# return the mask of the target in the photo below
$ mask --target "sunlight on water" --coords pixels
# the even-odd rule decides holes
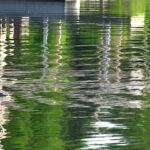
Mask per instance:
[[[75,150],[79,149],[92,150],[97,150],[101,149],[108,150],[140,149],[149,150],[150,147],[148,134],[150,130],[149,110],[150,104],[149,100],[150,96],[149,74],[150,62],[149,64],[150,46],[149,40],[150,24],[149,14],[150,12],[148,0],[133,0],[129,1],[125,0],[79,0],[53,1],[19,1],[17,0],[6,2],[2,0],[0,3],[0,149],[5,150],[17,149],[22,150],[26,149],[39,150]]]

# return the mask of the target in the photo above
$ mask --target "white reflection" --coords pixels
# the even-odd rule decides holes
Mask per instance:
[[[128,89],[130,94],[138,95],[142,95],[146,87],[146,85],[144,81],[145,77],[144,72],[144,70],[140,68],[138,68],[136,69],[131,71],[130,74],[130,80],[127,86],[127,90]],[[140,14],[137,16],[132,16],[131,19],[131,41],[135,41],[136,37],[137,38],[142,40],[139,40],[139,42],[142,42],[144,38],[145,41],[144,27],[145,23],[145,14]],[[131,61],[135,64],[139,62],[137,61],[141,61],[141,64],[143,61],[143,65],[145,63],[145,59],[141,57],[141,58],[139,57],[138,59],[138,56],[135,56],[131,58]],[[140,47],[138,46],[139,49],[141,47],[140,51],[138,52],[140,53],[141,50],[141,55],[142,53],[144,57],[145,45],[145,43],[143,43],[143,46],[141,43]],[[133,47],[137,47],[137,45],[133,42],[131,46]]]
[[[144,91],[145,87],[146,89],[146,83],[145,85],[144,78],[145,78],[144,73],[142,69],[138,69],[136,70],[132,70],[130,74],[130,79],[131,77],[130,81],[131,80],[127,86],[128,89],[131,94],[138,95],[142,95]]]
[[[47,73],[48,69],[48,64],[47,60],[48,60],[47,52],[47,48],[48,34],[49,28],[48,21],[50,20],[46,17],[47,18],[43,18],[43,36],[42,51],[42,57],[43,59],[42,64],[43,66],[42,71],[41,82],[43,82],[43,80],[45,77]]]
[[[21,35],[24,37],[29,36],[29,17],[22,17],[21,20]]]
[[[126,129],[126,127],[122,126],[124,125],[116,124],[106,121],[96,121],[95,124],[94,122],[92,126],[96,128],[109,128],[109,129],[113,128],[117,128]]]
[[[71,16],[69,15],[73,16],[77,16],[77,20],[79,20],[80,12],[80,0],[65,0],[65,15],[67,16]]]
[[[54,61],[55,65],[54,69],[49,70],[48,59],[48,50],[47,52],[48,48],[47,46],[48,40],[49,24],[49,18],[45,17],[43,20],[43,33],[42,54],[43,61],[42,62],[43,67],[42,70],[42,74],[40,79],[41,81],[41,85],[44,91],[45,90],[46,92],[47,88],[46,86],[47,82],[46,83],[43,81],[47,79],[47,77],[52,79],[50,80],[53,80],[53,83],[57,82],[57,75],[58,75],[60,71],[60,67],[62,64],[61,65],[62,53],[61,49],[62,47],[62,22],[61,20],[57,21],[57,25],[55,29],[56,33],[56,47],[55,51],[56,59]],[[53,90],[56,91],[57,91],[57,88],[54,84],[53,86]],[[50,87],[50,85],[47,86]],[[44,83],[46,84],[43,84]]]
[[[57,38],[56,53],[56,61],[55,59],[56,66],[54,70],[54,72],[52,76],[52,80],[53,78],[54,82],[57,82],[57,76],[60,72],[60,68],[62,64],[61,65],[62,53],[62,23],[61,19],[58,23],[57,30],[56,28],[57,34]],[[53,88],[55,92],[56,91],[59,89],[55,84]]]
[[[134,30],[136,29],[134,28],[144,27],[144,22],[145,18],[144,14],[142,14],[138,16],[132,16],[131,19],[131,29]],[[138,28],[137,30],[139,30]]]
[[[122,44],[123,33],[122,29],[123,27],[122,23],[117,27],[118,29],[117,33],[115,35],[112,31],[110,22],[109,24],[104,25],[104,36],[102,45],[101,47],[101,42],[99,47],[100,53],[103,56],[99,55],[99,61],[100,59],[99,66],[99,77],[100,87],[102,87],[101,91],[104,93],[112,93],[110,92],[116,93],[120,92],[120,88],[121,72],[121,67],[120,69],[121,61],[121,53],[120,48]]]
[[[109,86],[107,85],[110,83],[109,78],[109,73],[110,61],[110,57],[109,59],[110,55],[110,51],[111,47],[110,49],[111,35],[111,27],[110,25],[106,25],[104,26],[105,30],[104,43],[103,58],[103,68],[104,66],[103,71],[103,76],[105,87],[103,87],[107,90]]]
[[[106,148],[111,144],[113,144],[122,143],[123,139],[123,137],[118,134],[95,134],[97,135],[93,135],[89,138],[86,138],[82,140],[86,146],[85,148],[81,148],[86,150],[89,149],[97,149]]]
[[[109,130],[107,129],[127,129],[127,127],[121,124],[114,123],[107,121],[100,121],[100,116],[99,116],[101,112],[101,110],[99,106],[96,111],[94,117],[95,115],[95,122],[93,122],[91,123],[91,127],[93,130],[92,134],[87,138],[85,138],[82,140],[86,146],[86,147],[82,148],[85,149],[98,149],[105,148],[109,147],[110,144],[120,144],[124,145],[126,144],[126,140],[124,138],[121,134],[111,133],[104,132]]]
[[[6,64],[5,59],[7,55],[6,52],[6,48],[5,50],[6,45],[5,42],[6,44],[7,31],[6,24],[1,25],[3,24],[1,23],[0,26],[0,150],[3,150],[3,146],[1,144],[1,140],[5,138],[6,136],[7,131],[6,130],[4,127],[5,122],[6,123],[8,116],[7,104],[11,102],[12,100],[12,99],[8,92],[7,92],[3,90],[3,85],[4,87],[7,83],[7,81],[3,79],[4,72],[5,72],[4,68]],[[13,31],[11,29],[10,31],[10,38],[14,38],[12,36]],[[11,28],[13,28],[13,25],[10,25]],[[5,22],[4,20],[2,21],[1,19],[1,22]]]
[[[61,44],[62,36],[62,23],[60,20],[58,23],[57,34],[58,38],[57,36],[57,43],[56,47],[57,45],[56,53],[57,57],[56,62],[56,64],[59,64],[56,66],[61,66],[62,64],[61,65],[62,54],[62,50],[61,52],[62,45],[61,47],[62,43]],[[58,70],[58,69],[57,68],[57,70]]]

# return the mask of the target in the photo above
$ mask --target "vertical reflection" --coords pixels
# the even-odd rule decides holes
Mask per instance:
[[[62,39],[62,36],[66,37],[65,36],[65,35],[62,35],[62,21],[60,20],[53,22],[48,22],[48,19],[45,23],[43,31],[43,38],[45,42],[42,43],[44,50],[43,48],[43,53],[42,58],[43,56],[43,60],[42,64],[43,64],[41,80],[43,85],[45,86],[45,91],[49,91],[47,90],[50,89],[56,92],[58,91],[56,90],[60,90],[58,86],[57,87],[59,80],[58,82],[58,77],[60,74],[61,70],[62,48],[62,40],[65,40],[65,38]],[[51,82],[51,84],[49,84],[48,86],[47,81]],[[53,23],[56,24],[54,27]],[[65,34],[65,32],[63,33]],[[51,48],[52,47],[54,48]],[[54,65],[51,65],[52,64]]]
[[[10,92],[8,92],[4,90],[4,86],[6,86],[8,84],[6,79],[3,78],[4,72],[5,74],[5,69],[4,69],[7,64],[5,58],[6,60],[7,54],[6,46],[7,30],[7,25],[5,21],[6,21],[5,18],[2,18],[0,21],[1,21],[0,26],[0,149],[3,150],[3,146],[1,144],[1,140],[7,137],[6,134],[7,134],[7,130],[4,127],[4,126],[8,120],[8,115],[9,113],[7,105],[12,102],[12,99],[9,93]],[[9,34],[10,38],[12,38],[11,34]],[[10,33],[12,33],[11,30]],[[12,25],[11,28],[12,30]]]
[[[24,39],[25,41],[28,37],[29,35],[29,17],[22,17],[21,20],[21,37],[25,38]],[[27,41],[26,40],[26,42],[27,42]]]
[[[127,89],[128,89],[130,94],[138,95],[142,95],[145,90],[146,86],[144,79],[145,80],[146,80],[145,76],[147,72],[145,72],[146,66],[145,55],[146,57],[146,46],[144,40],[145,42],[145,14],[140,14],[137,16],[131,16],[131,21],[130,38],[130,46],[132,51],[130,59],[127,61],[130,61],[132,63],[131,66],[133,68],[130,73],[130,80],[128,86],[127,84]]]
[[[87,136],[81,140],[86,143],[83,149],[113,149],[117,148],[122,149],[129,146],[137,137],[129,137],[130,133],[129,132],[133,130],[131,126],[137,126],[130,120],[135,119],[137,109],[140,110],[143,106],[143,101],[136,97],[136,95],[140,95],[144,100],[144,91],[147,86],[148,82],[146,84],[145,80],[147,80],[146,76],[147,72],[146,60],[145,60],[147,52],[146,48],[145,22],[144,15],[136,16],[136,17],[131,14],[130,21],[124,22],[122,17],[117,17],[120,15],[119,12],[114,23],[113,19],[114,15],[105,17],[109,17],[105,20],[110,23],[104,23],[105,28],[99,30],[100,34],[103,33],[99,39],[99,44],[101,44],[99,47],[100,54],[99,59],[101,63],[99,63],[99,86],[102,87],[103,86],[102,90],[96,90],[96,93],[100,93],[98,98],[90,91],[88,91],[88,87],[84,86],[84,90],[82,93],[88,92],[89,97],[87,96],[85,101],[84,96],[80,95],[85,103],[93,100],[93,103],[96,104],[96,109],[90,123],[90,128],[87,127]],[[89,25],[87,24],[85,28],[84,32],[89,32],[86,28]],[[103,15],[106,10],[103,6]],[[97,26],[91,26],[97,30]],[[125,119],[129,120],[133,123],[129,123]],[[116,106],[122,107],[120,109],[116,108]],[[87,75],[84,79],[84,81],[87,80]],[[131,114],[133,118],[129,118],[130,114]],[[126,131],[129,135],[124,134]],[[86,111],[83,108],[82,111]],[[125,118],[121,118],[122,115]],[[121,112],[123,114],[118,114]],[[128,114],[123,113],[129,113],[129,117]],[[88,124],[85,125],[88,126]]]
[[[116,73],[115,76],[116,80],[114,80],[118,83],[122,82],[120,81],[121,79],[121,71],[120,67],[121,63],[121,58],[120,54],[121,56],[121,51],[120,50],[122,45],[123,35],[123,25],[121,21],[121,25],[117,28],[119,28],[118,38],[117,36],[118,40],[117,41],[118,45],[116,46],[115,59],[116,60],[114,68]],[[113,43],[116,45],[116,42]]]
[[[5,149],[24,149],[29,148],[38,150],[45,149],[54,150],[61,149],[61,150],[65,149],[65,141],[62,135],[66,136],[68,129],[67,130],[68,115],[65,111],[63,103],[67,102],[68,98],[63,92],[62,88],[66,89],[65,83],[64,83],[67,77],[62,77],[63,86],[60,86],[61,82],[59,81],[61,74],[62,68],[63,70],[62,64],[65,60],[62,58],[69,55],[65,52],[68,47],[68,44],[66,39],[67,35],[67,29],[63,26],[63,22],[61,20],[57,20],[53,21],[46,17],[44,18],[29,18],[21,18],[18,20],[18,24],[15,28],[15,32],[12,41],[16,40],[14,45],[12,47],[16,50],[14,54],[16,56],[20,54],[17,60],[13,57],[9,57],[9,65],[7,65],[7,69],[6,75],[13,79],[17,79],[17,83],[9,89],[13,91],[15,102],[21,104],[23,108],[15,110],[13,109],[10,110],[11,116],[9,121],[6,126],[9,135],[4,141],[4,145]],[[13,62],[12,66],[10,62]],[[19,41],[17,44],[17,39]],[[10,72],[8,70],[12,70]]]
[[[48,49],[47,48],[48,34],[49,27],[48,22],[49,21],[48,18],[43,18],[43,38],[42,49],[43,47],[42,52],[42,60],[43,58],[42,65],[43,65],[41,78],[41,82],[43,82],[44,79],[47,73],[48,69],[48,61],[47,63],[48,59],[47,52]],[[43,87],[43,90],[45,90],[45,87]],[[42,83],[40,84],[44,85]]]
[[[71,18],[70,19],[73,17],[74,19],[74,16],[76,20],[79,20],[80,16],[80,0],[66,0],[65,3],[65,12],[66,18],[69,17],[69,18],[67,19]],[[68,16],[72,16],[70,17]]]
[[[109,99],[109,94],[113,94],[121,92],[120,91],[121,74],[120,76],[121,68],[120,69],[121,64],[121,49],[123,37],[122,26],[122,22],[123,21],[119,20],[117,25],[114,25],[114,22],[111,22],[111,17],[109,22],[103,22],[103,26],[100,28],[100,32],[102,37],[100,37],[98,42],[99,46],[98,48],[99,54],[98,58],[99,58],[100,63],[98,63],[99,67],[98,68],[98,76],[99,86],[95,92],[95,96],[93,93],[93,102],[95,100],[96,104],[98,104],[95,109],[94,112],[93,119],[90,124],[89,130],[93,130],[87,133],[90,135],[86,137],[81,140],[85,143],[85,147],[82,149],[106,149],[110,147],[112,146],[110,145],[125,145],[127,141],[126,140],[122,134],[117,132],[115,133],[110,131],[117,130],[115,131],[127,129],[126,128],[126,126],[122,123],[113,121],[108,119],[107,117],[112,114],[111,113],[109,109],[113,109],[111,108],[116,105],[123,106],[124,101],[118,100],[118,103],[115,96],[115,98]],[[100,96],[96,97],[97,93]],[[92,98],[88,99],[91,100],[92,99]]]
[[[103,56],[102,58],[103,62],[102,60],[103,72],[103,77],[104,85],[103,89],[104,93],[108,93],[110,84],[109,85],[110,81],[109,76],[110,72],[109,74],[110,64],[110,48],[111,50],[110,46],[111,38],[110,34],[111,35],[110,31],[111,31],[109,23],[108,25],[104,25],[104,32],[105,30],[104,37],[104,44],[103,49],[104,47],[103,52]]]
[[[58,24],[56,30],[56,51],[55,49],[56,53],[55,51],[56,55],[56,59],[55,62],[56,64],[54,76],[51,77],[54,79],[55,82],[57,79],[57,77],[59,73],[61,64],[62,54],[62,42],[61,44],[62,40],[62,24],[61,20],[57,22],[59,23]],[[56,92],[56,87],[54,88],[55,90]]]

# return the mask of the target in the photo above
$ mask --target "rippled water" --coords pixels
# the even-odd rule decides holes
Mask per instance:
[[[150,150],[150,101],[150,44],[150,13],[149,0],[130,0],[70,0],[53,2],[49,1],[25,1],[13,0],[8,2],[0,1],[0,150]]]

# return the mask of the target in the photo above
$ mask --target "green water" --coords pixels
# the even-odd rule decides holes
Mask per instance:
[[[150,150],[150,65],[150,0],[81,0],[60,2],[43,2],[19,1],[15,0],[15,3],[6,4],[4,1],[0,2],[0,150]],[[54,9],[54,13],[49,11]]]

